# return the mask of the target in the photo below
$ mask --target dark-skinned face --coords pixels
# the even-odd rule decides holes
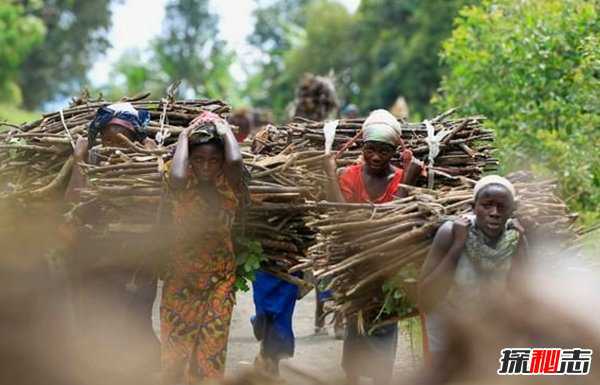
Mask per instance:
[[[101,141],[103,147],[115,147],[119,148],[123,147],[127,147],[127,143],[118,135],[121,134],[133,142],[135,141],[135,135],[131,130],[121,126],[112,124],[114,125],[109,125],[102,129],[100,133]]]
[[[190,164],[197,178],[202,181],[214,181],[218,175],[222,172],[224,161],[224,155],[221,149],[214,144],[209,143],[207,144],[197,145],[191,148],[190,153]]]
[[[387,143],[372,141],[367,141],[363,147],[363,157],[369,172],[373,174],[377,174],[384,173],[389,168],[390,162],[395,152],[395,148]]]
[[[514,209],[514,201],[510,192],[504,187],[500,185],[490,185],[479,191],[475,203],[474,210],[477,220],[477,225],[489,238],[496,238],[500,236],[505,228],[506,223],[513,213]]]

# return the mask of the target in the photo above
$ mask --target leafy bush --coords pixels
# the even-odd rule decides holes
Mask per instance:
[[[461,106],[465,114],[478,113],[490,118],[487,124],[497,132],[503,171],[528,168],[542,175],[552,175],[559,178],[563,194],[574,209],[588,212],[583,214],[589,222],[598,217],[597,208],[600,203],[600,91],[600,27],[598,2],[582,0],[522,0],[484,0],[481,5],[463,9],[456,20],[452,37],[444,43],[442,58],[450,68],[442,82],[441,93],[433,101],[440,107]]]
[[[235,237],[235,246],[237,266],[235,288],[236,290],[246,292],[250,290],[250,283],[255,280],[255,273],[260,267],[262,262],[266,260],[260,242],[255,240],[250,239],[243,237]]]
[[[15,104],[19,104],[21,100],[21,93],[15,82],[18,73],[19,67],[26,56],[34,46],[40,44],[43,39],[45,31],[44,26],[40,20],[34,17],[25,15],[24,9],[21,5],[3,1],[0,5],[0,101],[9,102]]]

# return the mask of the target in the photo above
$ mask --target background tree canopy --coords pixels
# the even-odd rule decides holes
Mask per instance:
[[[209,0],[170,0],[166,6],[166,12],[161,35],[147,46],[127,52],[121,57],[113,69],[110,83],[101,88],[101,92],[116,99],[125,94],[136,94],[147,90],[157,97],[162,97],[167,86],[175,80],[181,80],[180,92],[183,97],[207,97],[227,100],[231,103],[239,103],[239,88],[231,75],[230,68],[234,61],[234,55],[219,36],[218,26],[218,16],[209,10]]]
[[[484,115],[489,119],[487,124],[497,132],[501,159],[505,170],[531,168],[537,172],[558,177],[565,197],[579,210],[588,210],[588,217],[598,216],[598,206],[600,202],[600,104],[600,23],[597,3],[583,0],[555,0],[535,1],[485,0],[481,6],[467,8],[462,11],[451,38],[444,43],[443,57],[450,70],[442,82],[442,93],[437,101],[438,107],[462,106],[464,112]]]
[[[110,0],[57,0],[31,1],[21,0],[14,3],[22,3],[28,15],[34,16],[43,22],[46,29],[46,34],[43,43],[35,46],[29,53],[21,66],[18,83],[23,93],[23,103],[26,108],[31,109],[39,108],[43,103],[55,100],[60,97],[67,97],[77,93],[88,81],[87,75],[94,59],[102,55],[110,45],[106,37],[111,24]]]
[[[286,105],[293,99],[293,88],[304,72],[327,73],[332,69],[336,73],[338,90],[344,101],[356,103],[364,112],[377,107],[389,107],[400,94],[407,99],[412,110],[421,115],[430,112],[429,101],[438,86],[443,71],[438,54],[443,40],[451,35],[453,20],[462,6],[476,2],[472,0],[362,0],[359,9],[352,15],[335,0],[310,0],[300,1],[286,0],[258,9],[256,13],[256,28],[249,41],[262,50],[267,58],[250,84],[249,97],[256,104],[274,108],[276,114],[282,116]],[[288,6],[284,11],[280,8],[284,3]]]
[[[21,101],[21,94],[16,82],[19,75],[19,68],[23,61],[35,46],[41,43],[44,36],[45,28],[41,20],[35,17],[26,15],[24,8],[20,5],[7,2],[2,2],[0,5],[0,102]]]

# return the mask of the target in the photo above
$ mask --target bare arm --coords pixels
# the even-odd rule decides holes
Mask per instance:
[[[169,180],[172,188],[177,189],[183,189],[187,184],[189,161],[189,136],[193,127],[191,126],[181,132],[178,139],[174,156],[172,162],[172,166],[170,170]]]
[[[87,185],[87,179],[83,172],[82,168],[80,164],[88,161],[88,140],[82,137],[78,137],[73,154],[74,159],[74,163],[68,185],[64,195],[67,202],[78,202],[80,199],[80,190]]]
[[[452,284],[455,269],[459,258],[463,250],[466,239],[468,224],[461,221],[444,223],[436,233],[430,253],[427,257],[422,269],[419,281],[419,304],[422,311],[430,311],[440,300],[444,298]]]
[[[339,184],[337,173],[337,166],[335,156],[335,154],[331,154],[330,156],[326,157],[324,165],[326,174],[328,179],[326,187],[327,200],[331,202],[339,202],[343,203],[346,202],[341,190]]]
[[[153,149],[157,149],[158,147],[156,143],[153,139],[149,138],[145,138],[147,139],[144,139],[143,144],[144,148],[151,150]]]
[[[225,175],[230,185],[237,189],[243,181],[243,173],[242,169],[243,165],[243,158],[236,138],[228,124],[225,124],[222,129],[221,136],[224,142],[225,154],[225,163],[224,167]]]
[[[421,172],[422,168],[422,163],[414,158],[412,158],[408,166],[404,171],[403,184],[412,186],[416,185],[417,180]],[[400,187],[397,192],[397,196],[401,198],[408,196],[408,191],[406,188]]]

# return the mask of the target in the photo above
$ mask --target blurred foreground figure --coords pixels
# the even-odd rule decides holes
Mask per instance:
[[[540,274],[541,279],[532,278],[513,286],[511,291],[490,290],[486,302],[475,309],[445,314],[445,349],[439,353],[433,365],[424,369],[417,378],[404,384],[419,385],[459,385],[476,384],[495,385],[510,384],[595,385],[600,383],[600,371],[594,370],[600,349],[600,323],[588,310],[598,306],[598,274],[593,277],[578,277],[570,272],[571,279],[566,281],[556,277],[550,277],[547,270]],[[548,368],[571,375],[539,375],[541,371]],[[539,352],[543,349],[564,349],[559,355]],[[497,372],[511,373],[530,371],[535,375],[501,375]],[[592,355],[579,354],[580,349],[593,351]],[[510,348],[517,349],[510,352],[503,350]],[[582,375],[587,367],[589,374]]]
[[[207,379],[223,377],[224,372],[230,323],[235,299],[234,290],[236,263],[231,236],[231,230],[238,207],[243,203],[246,192],[242,159],[237,141],[229,125],[217,115],[206,111],[191,123],[179,136],[173,160],[167,164],[167,183],[171,217],[171,225],[174,236],[174,243],[163,274],[164,284],[160,310],[161,320],[161,356],[164,385],[183,384],[187,385],[198,384]]]

